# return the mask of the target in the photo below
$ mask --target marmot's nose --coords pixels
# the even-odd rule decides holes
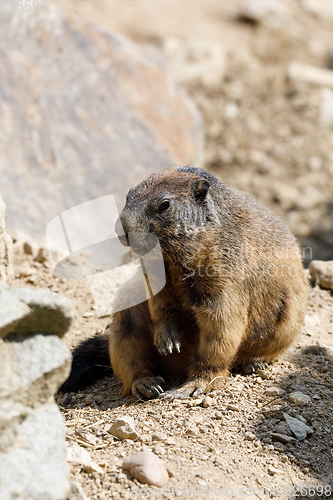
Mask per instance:
[[[115,231],[117,235],[120,242],[125,246],[129,246],[128,239],[128,233],[127,228],[125,223],[124,225],[124,221],[121,221],[120,217],[119,217],[116,222],[115,227]]]

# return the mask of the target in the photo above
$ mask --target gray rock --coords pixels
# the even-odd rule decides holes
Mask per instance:
[[[1,500],[11,500],[15,499],[30,500],[64,500],[69,491],[68,468],[66,457],[65,434],[63,421],[57,405],[50,404],[41,406],[34,411],[27,409],[25,417],[15,430],[15,438],[14,445],[6,450],[0,447],[0,479],[1,489],[0,496]],[[0,433],[0,444],[4,439]]]
[[[82,487],[78,481],[77,480],[73,480],[70,484],[70,491],[67,500],[88,500],[88,499],[84,493]]]
[[[12,261],[13,257],[12,252],[13,252],[12,245],[12,241],[9,235],[6,230],[5,223],[5,205],[0,193],[0,280],[10,283],[14,277],[14,273],[12,265]]]
[[[285,394],[285,390],[281,388],[272,386],[272,387],[267,388],[264,392],[265,395],[268,396],[283,396],[281,395]]]
[[[333,289],[333,261],[320,261],[316,260],[311,262],[309,265],[309,269],[312,280],[321,286],[326,289]]]
[[[21,12],[1,13],[0,22],[3,73],[1,80],[0,106],[1,112],[0,134],[2,142],[8,146],[2,151],[0,170],[2,194],[7,206],[7,225],[9,230],[16,229],[41,241],[45,240],[45,227],[52,219],[71,207],[105,195],[114,193],[124,199],[128,188],[140,182],[151,172],[176,164],[202,164],[204,151],[203,121],[192,101],[174,83],[164,64],[164,57],[154,56],[123,36],[99,26],[78,19],[70,20],[51,5],[34,15],[23,16]]]
[[[289,426],[292,433],[297,439],[297,440],[302,441],[309,435],[313,434],[313,429],[302,422],[296,418],[291,417],[291,416],[286,413],[283,413],[283,417]]]
[[[169,476],[166,468],[162,460],[149,450],[138,453],[137,455],[125,459],[122,466],[123,469],[129,471],[133,478],[138,479],[141,483],[153,485],[158,487],[162,487],[169,481]]]
[[[40,334],[26,338],[21,341],[10,342],[0,339],[0,357],[1,361],[0,380],[0,404],[2,399],[9,398],[24,405],[34,407],[34,406],[52,401],[52,396],[69,375],[71,363],[71,355],[67,346],[57,336],[44,336]]]
[[[296,391],[288,395],[288,400],[298,406],[302,406],[307,404],[311,401],[311,397],[307,395],[306,395],[299,391]]]
[[[10,294],[4,299],[1,293],[1,288],[0,291],[0,338],[4,337],[9,333],[13,331],[20,323],[30,315],[31,311],[30,307],[26,305],[26,304]]]
[[[275,432],[276,433],[272,433],[271,436],[274,439],[276,439],[282,442],[283,443],[288,443],[295,442],[296,440],[294,437],[283,434],[282,434]]]
[[[0,338],[5,336],[9,333],[14,333],[20,335],[24,335],[36,332],[40,332],[57,335],[60,337],[64,335],[69,328],[74,316],[74,310],[70,299],[58,294],[53,293],[47,290],[36,290],[17,287],[13,288],[0,290]]]
[[[114,421],[109,431],[113,435],[121,439],[131,439],[133,440],[138,438],[139,434],[135,428],[134,422],[132,418],[127,416],[123,416],[125,417],[118,418]]]

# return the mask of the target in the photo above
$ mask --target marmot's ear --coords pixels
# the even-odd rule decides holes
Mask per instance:
[[[208,181],[204,179],[198,179],[194,181],[193,182],[192,184],[194,196],[197,201],[202,201],[206,198],[210,185]]]

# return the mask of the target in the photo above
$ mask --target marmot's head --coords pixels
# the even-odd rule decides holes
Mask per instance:
[[[178,168],[174,167],[153,174],[139,185],[131,189],[128,193],[125,206],[116,225],[116,230],[120,240],[125,245],[130,245],[136,253],[143,254],[156,245],[156,237],[159,239],[162,249],[166,251],[175,249],[175,245],[186,245],[186,239],[200,232],[207,224],[216,221],[216,206],[213,200],[212,195],[217,185],[222,186],[217,179],[202,169],[187,166]],[[157,235],[150,239],[150,235]]]

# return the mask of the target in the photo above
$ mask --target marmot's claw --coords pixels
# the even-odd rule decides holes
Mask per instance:
[[[181,343],[180,342],[182,335],[178,330],[171,325],[165,325],[158,334],[155,340],[155,344],[157,349],[160,354],[165,355],[171,354],[174,351],[180,352]]]
[[[132,388],[132,392],[135,397],[140,400],[144,401],[148,399],[159,397],[164,393],[164,391],[160,384],[165,384],[165,380],[159,376],[157,377],[145,377],[138,379],[133,383]]]

